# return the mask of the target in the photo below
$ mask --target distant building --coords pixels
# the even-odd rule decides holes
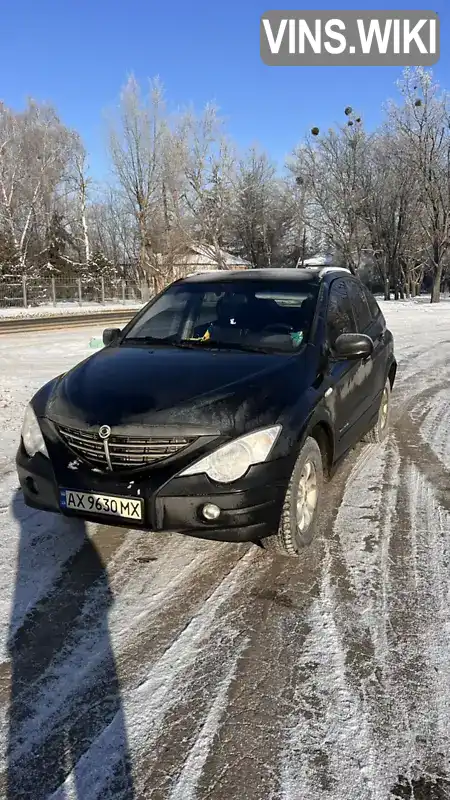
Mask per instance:
[[[215,271],[221,268],[216,257],[216,253],[214,248],[206,245],[188,245],[178,253],[174,261],[173,267],[174,279],[193,273]],[[237,256],[231,254],[224,250],[220,250],[220,257],[227,270],[242,270],[251,268],[251,263]]]

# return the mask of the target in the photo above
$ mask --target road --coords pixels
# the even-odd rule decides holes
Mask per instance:
[[[399,364],[391,434],[385,445],[358,445],[329,484],[319,535],[299,561],[270,556],[256,547],[203,542],[173,534],[148,534],[94,526],[86,528],[23,507],[11,462],[24,404],[37,385],[85,355],[93,330],[10,338],[0,343],[0,467],[4,474],[0,490],[0,618],[1,798],[105,800],[391,800],[443,800],[450,797],[450,390],[450,302],[437,307],[412,303],[383,305],[395,338]]]

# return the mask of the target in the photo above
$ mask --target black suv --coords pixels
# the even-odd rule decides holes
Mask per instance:
[[[27,505],[93,521],[155,531],[174,531],[215,540],[275,544],[284,552],[295,556],[314,534],[324,477],[360,438],[381,442],[388,430],[391,391],[396,373],[393,339],[377,302],[364,285],[347,270],[327,268],[206,273],[176,281],[143,308],[123,330],[109,329],[103,333],[106,347],[40,389],[27,407],[17,459],[18,472]]]

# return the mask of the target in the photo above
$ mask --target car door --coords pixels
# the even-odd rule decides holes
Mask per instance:
[[[362,333],[371,337],[374,343],[374,349],[371,357],[364,363],[361,377],[364,381],[364,389],[362,403],[363,418],[361,420],[361,426],[366,429],[373,418],[378,412],[387,372],[387,349],[385,345],[385,329],[384,320],[375,300],[375,305],[379,312],[374,316],[370,308],[366,291],[362,283],[354,277],[346,280],[348,294],[351,302],[358,333]]]
[[[364,388],[362,360],[333,360],[333,346],[338,336],[343,333],[356,333],[356,324],[351,303],[347,290],[346,279],[339,277],[330,283],[326,316],[326,347],[328,356],[325,380],[328,387],[325,393],[325,402],[334,421],[335,433],[335,456],[337,460],[354,444],[357,435],[355,430],[361,417],[361,407]]]

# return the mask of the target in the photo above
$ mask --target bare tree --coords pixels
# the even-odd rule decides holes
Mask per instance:
[[[232,193],[231,214],[229,223],[231,241],[239,254],[251,262],[254,267],[263,267],[278,266],[285,261],[286,253],[285,247],[292,229],[297,212],[297,208],[293,200],[291,187],[277,175],[275,165],[271,163],[267,155],[252,148],[238,163],[232,182]]]
[[[367,226],[368,236],[365,252],[370,252],[384,289],[385,299],[389,299],[392,288],[396,298],[410,293],[410,271],[420,255],[421,248],[414,230],[414,220],[417,213],[417,185],[415,172],[412,164],[405,163],[401,146],[395,135],[387,128],[371,137],[361,181],[363,200],[360,211],[362,219]]]
[[[348,124],[336,130],[330,129],[326,134],[320,135],[318,129],[313,129],[312,136],[308,136],[304,142],[294,150],[293,157],[288,165],[295,178],[301,181],[305,192],[302,201],[304,205],[303,213],[308,216],[310,226],[326,237],[334,250],[354,273],[360,264],[362,251],[366,243],[366,230],[361,220],[361,211],[365,198],[362,186],[362,177],[366,168],[366,156],[369,138],[362,127],[361,120],[348,119]]]
[[[112,122],[110,132],[110,151],[115,173],[126,200],[135,219],[139,236],[139,270],[141,279],[149,275],[157,292],[164,282],[164,276],[161,269],[158,248],[153,240],[152,223],[160,211],[162,196],[162,181],[164,162],[164,149],[167,139],[167,125],[162,86],[158,79],[152,80],[149,96],[142,98],[138,82],[131,76],[121,93],[119,119]]]
[[[18,114],[2,104],[0,108],[0,223],[6,228],[14,249],[14,263],[24,271],[27,269],[27,254],[32,232],[33,223],[38,224],[45,212],[43,205],[44,198],[56,194],[63,179],[70,156],[71,132],[62,124],[51,106],[40,105],[30,100],[24,112]]]
[[[402,105],[390,104],[388,111],[389,122],[402,145],[404,162],[413,165],[417,178],[419,205],[418,223],[422,226],[428,246],[428,257],[432,272],[433,281],[431,302],[439,302],[442,278],[450,243],[450,110],[447,94],[441,92],[437,83],[433,79],[432,72],[420,68],[408,69],[404,71],[399,87],[403,100]]]
[[[85,149],[78,135],[74,134],[73,141],[71,171],[67,178],[67,183],[70,190],[74,192],[77,211],[77,219],[76,221],[81,229],[80,234],[75,237],[80,243],[81,254],[80,259],[87,269],[91,260],[91,247],[88,220],[88,207],[89,193],[92,183],[92,179],[88,176],[87,155]]]
[[[233,190],[233,173],[235,165],[235,157],[232,147],[222,131],[222,122],[218,117],[216,108],[209,105],[199,117],[188,111],[179,120],[172,137],[172,147],[178,156],[177,178],[182,178],[181,186],[179,181],[174,185],[170,184],[172,204],[180,231],[187,242],[198,243],[209,246],[219,268],[226,268],[222,252],[229,228]]]
[[[95,275],[125,276],[137,283],[144,281],[158,291],[175,278],[189,246],[205,246],[219,268],[227,268],[226,249],[249,260],[255,268],[300,264],[319,249],[330,251],[354,272],[371,269],[387,298],[415,296],[424,282],[432,284],[432,302],[438,301],[450,269],[450,103],[428,70],[406,69],[399,84],[400,100],[387,106],[383,124],[370,134],[350,107],[345,109],[344,123],[323,132],[314,127],[294,151],[286,172],[281,174],[268,156],[254,148],[239,156],[214,106],[208,106],[200,113],[185,110],[176,115],[167,112],[161,82],[153,80],[145,96],[133,76],[124,87],[109,129],[109,148],[115,178],[100,190],[89,175],[87,154],[77,133],[67,129],[51,106],[30,100],[20,113],[0,103],[0,273],[12,268],[31,274],[56,270],[76,274],[95,284]]]

